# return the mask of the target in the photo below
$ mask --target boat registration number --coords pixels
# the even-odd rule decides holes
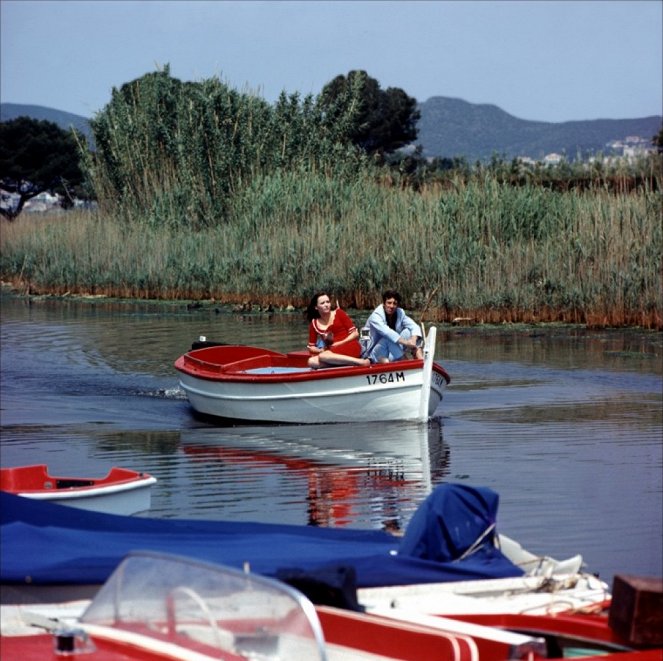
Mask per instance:
[[[386,373],[366,375],[366,379],[370,385],[403,382],[405,381],[405,376],[403,372],[389,372],[391,373]]]
[[[436,372],[433,372],[432,376],[434,385],[438,387],[439,388],[443,387],[443,384],[444,380],[442,376]]]

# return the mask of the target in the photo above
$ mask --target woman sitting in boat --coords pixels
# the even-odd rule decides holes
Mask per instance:
[[[314,369],[322,367],[355,365],[356,366],[370,366],[370,360],[361,358],[361,346],[358,340],[359,334],[355,325],[348,315],[339,306],[332,310],[330,296],[324,292],[318,292],[312,298],[307,309],[307,315],[309,322],[309,337],[308,350],[312,355],[308,362],[309,366]]]

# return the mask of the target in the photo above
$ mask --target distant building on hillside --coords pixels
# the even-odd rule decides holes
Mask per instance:
[[[615,140],[606,144],[609,153],[614,156],[620,156],[628,160],[633,160],[646,155],[655,151],[650,139],[647,139],[640,136],[628,136],[620,140]]]
[[[555,153],[551,153],[546,155],[545,155],[542,161],[544,165],[552,165],[550,166],[558,165],[565,159],[562,155]]]
[[[24,210],[28,212],[43,212],[61,206],[61,200],[59,195],[50,193],[46,191],[43,191],[29,200],[25,203]]]

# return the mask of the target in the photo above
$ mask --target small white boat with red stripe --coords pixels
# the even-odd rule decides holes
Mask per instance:
[[[38,464],[0,469],[0,489],[13,494],[39,500],[44,500],[81,509],[96,511],[112,514],[130,515],[151,509],[151,487],[158,480],[149,474],[115,466],[103,477],[72,477],[51,475],[46,464]]]
[[[423,359],[411,359],[367,366],[343,366],[315,369],[308,367],[309,352],[298,351],[285,354],[261,348],[239,345],[206,346],[190,350],[174,363],[180,374],[179,382],[193,409],[200,414],[233,420],[291,423],[366,422],[379,421],[425,421],[434,415],[450,378],[444,368],[434,361],[436,327],[430,327],[426,340]]]

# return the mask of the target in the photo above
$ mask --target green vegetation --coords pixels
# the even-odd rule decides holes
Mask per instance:
[[[103,213],[117,220],[163,228],[186,228],[192,231],[226,224],[231,221],[230,209],[234,199],[256,180],[275,172],[299,172],[301,177],[321,170],[341,179],[355,177],[362,168],[362,155],[344,137],[356,123],[359,103],[355,103],[359,91],[356,85],[335,101],[334,113],[326,106],[316,105],[310,97],[301,101],[298,95],[282,95],[273,108],[257,96],[235,92],[216,79],[195,83],[183,83],[170,76],[167,68],[162,72],[148,74],[113,91],[111,102],[91,123],[97,150],[88,154],[87,169]]]
[[[79,166],[79,143],[82,136],[63,130],[53,122],[36,120],[25,117],[20,117],[10,121],[0,123],[0,187],[7,192],[15,193],[19,196],[17,206],[0,206],[0,215],[11,221],[19,215],[27,201],[44,191],[61,194],[65,201],[65,206],[73,206],[73,197],[80,192],[79,186],[83,183],[83,175]]]
[[[330,288],[346,307],[368,308],[378,300],[380,290],[389,284],[400,289],[411,307],[422,309],[432,294],[426,318],[446,321],[465,316],[480,321],[562,321],[594,325],[633,325],[661,329],[661,198],[657,192],[617,195],[608,191],[555,192],[536,186],[514,187],[491,178],[457,183],[456,187],[433,194],[389,188],[368,180],[342,184],[324,175],[281,174],[257,179],[233,200],[228,212],[232,222],[195,232],[113,222],[101,214],[71,212],[55,220],[31,217],[3,229],[0,272],[4,280],[20,281],[33,292],[80,292],[142,298],[214,299],[220,302],[245,302],[303,305],[314,288]]]
[[[323,88],[318,103],[333,116],[343,98],[355,98],[359,103],[359,111],[356,117],[356,121],[348,136],[351,142],[369,155],[380,155],[394,151],[415,141],[417,137],[417,123],[420,118],[417,101],[398,88],[381,89],[378,81],[368,76],[365,71],[352,71],[346,76],[337,76]]]
[[[637,172],[584,171],[587,186],[559,185],[572,179],[573,171],[522,172],[515,164],[495,163],[480,169],[410,170],[401,162],[390,168],[374,165],[352,143],[362,98],[360,86],[345,86],[333,112],[313,99],[283,96],[273,108],[253,96],[233,92],[215,80],[183,84],[170,77],[167,70],[124,85],[92,123],[97,152],[87,155],[86,167],[100,204],[97,212],[71,212],[55,219],[30,217],[2,228],[0,276],[31,293],[84,293],[110,296],[303,306],[314,289],[325,288],[334,293],[344,307],[370,308],[387,285],[401,290],[409,309],[423,311],[427,320],[450,321],[459,316],[488,323],[561,321],[599,326],[624,325],[663,329],[661,162],[657,155],[638,165]]]

